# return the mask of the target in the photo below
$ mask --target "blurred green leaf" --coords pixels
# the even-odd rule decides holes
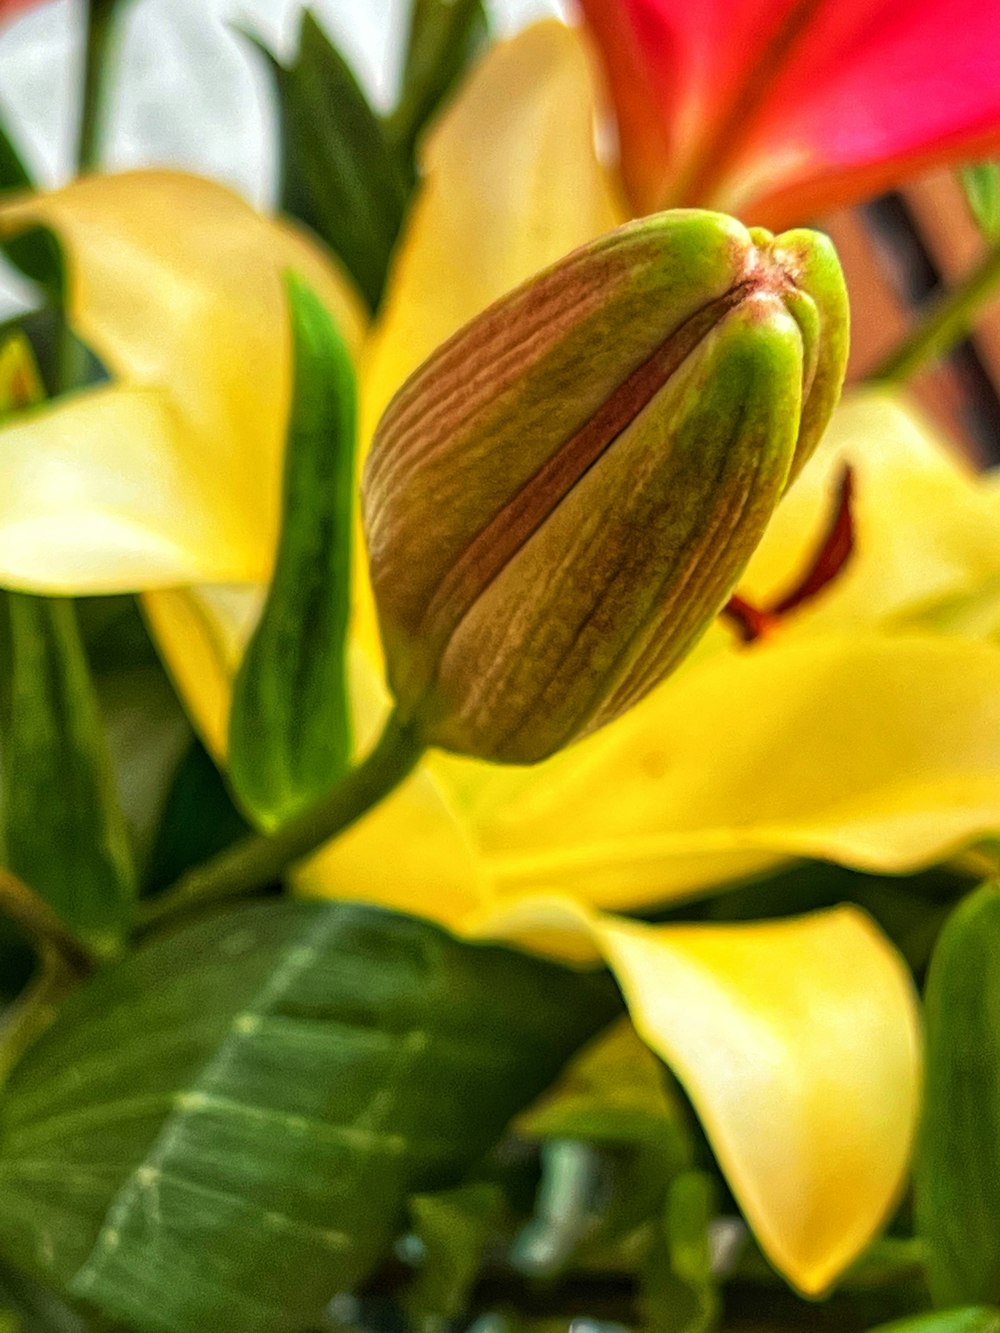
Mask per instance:
[[[956,1309],[907,1318],[878,1326],[869,1333],[1000,1333],[1000,1311],[986,1307],[964,1307]]]
[[[1000,1301],[1000,995],[1000,886],[988,883],[964,900],[943,928],[930,966],[925,996],[927,1059],[924,1117],[914,1166],[917,1230],[926,1243],[928,1281],[938,1306]]]
[[[124,819],[118,804],[102,720],[71,601],[8,593],[4,596],[10,625],[10,663],[4,712],[3,759],[3,840],[6,865],[57,912],[61,919],[99,955],[113,952],[129,922],[136,888]]]
[[[298,56],[288,68],[270,60],[277,82],[281,116],[283,177],[281,199],[284,210],[308,224],[342,261],[373,311],[379,304],[391,256],[405,210],[410,184],[405,164],[388,139],[382,123],[371,108],[347,63],[307,10],[302,15]]]
[[[407,157],[412,157],[419,134],[447,97],[463,72],[485,45],[488,38],[488,21],[482,0],[413,0],[405,60],[398,103],[386,125],[390,137]]]
[[[408,1201],[414,1233],[424,1252],[419,1273],[406,1292],[403,1302],[404,1310],[425,1330],[438,1329],[464,1312],[468,1295],[477,1277],[484,1251],[496,1232],[505,1208],[503,1191],[495,1182],[479,1181],[436,1193],[416,1195]]]
[[[264,828],[275,828],[332,787],[348,766],[349,746],[345,655],[350,606],[350,564],[356,428],[354,378],[350,357],[326,308],[298,277],[286,277],[294,351],[293,397],[286,444],[282,527],[275,568],[265,607],[235,680],[230,725],[228,769],[236,793],[247,810]]]
[[[102,972],[69,1001],[56,1023],[17,1066],[6,1089],[0,1148],[0,1251],[34,1277],[148,1333],[290,1333],[309,1324],[335,1292],[352,1287],[375,1267],[398,1232],[408,1195],[453,1186],[499,1135],[510,1116],[549,1083],[572,1050],[621,1005],[606,977],[575,973],[501,948],[460,943],[429,924],[367,906],[284,901],[245,905],[163,937]]]
[[[679,1174],[669,1186],[661,1224],[655,1234],[645,1269],[640,1300],[645,1317],[643,1326],[651,1333],[705,1333],[715,1325],[719,1309],[719,1298],[712,1273],[709,1228],[713,1215],[714,1194],[712,1180],[702,1172],[686,1171]]]
[[[607,1193],[600,1221],[602,1238],[612,1238],[630,1229],[660,1210],[670,1179],[693,1163],[694,1148],[685,1108],[673,1089],[664,1066],[640,1040],[629,1021],[625,1019],[598,1037],[575,1058],[555,1088],[518,1120],[519,1131],[528,1137],[581,1142],[607,1149]]]
[[[958,174],[973,216],[985,239],[991,243],[1000,242],[1000,162],[986,161],[961,168]]]

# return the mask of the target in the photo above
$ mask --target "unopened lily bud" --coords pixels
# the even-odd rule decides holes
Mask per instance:
[[[685,209],[628,224],[575,252],[493,305],[439,348],[399,390],[380,422],[364,474],[363,503],[372,579],[390,680],[402,721],[413,724],[429,744],[497,761],[535,762],[622,714],[674,670],[723,606],[791,478],[813,451],[839,394],[846,362],[848,315],[842,274],[832,245],[820,234],[797,230],[775,238],[722,215]]]

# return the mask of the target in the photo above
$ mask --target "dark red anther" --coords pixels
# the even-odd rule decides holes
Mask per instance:
[[[770,607],[760,608],[754,606],[735,593],[720,613],[732,623],[743,642],[752,643],[769,633],[785,615],[812,600],[841,573],[853,551],[855,542],[855,527],[852,507],[854,486],[852,469],[846,464],[838,487],[836,505],[826,533],[807,571],[788,594]]]

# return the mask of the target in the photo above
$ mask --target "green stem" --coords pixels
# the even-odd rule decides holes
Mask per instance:
[[[336,788],[270,835],[251,835],[187,874],[148,906],[140,924],[146,928],[185,910],[257,891],[276,881],[293,864],[348,828],[410,775],[425,749],[421,741],[392,715],[374,749]]]
[[[931,361],[943,355],[968,332],[983,307],[996,296],[1000,281],[1000,245],[987,254],[978,266],[952,289],[944,292],[934,301],[916,328],[872,371],[865,377],[868,382],[898,383],[906,380]]]
[[[47,948],[62,960],[71,971],[85,975],[93,969],[94,961],[80,940],[71,933],[51,907],[27,885],[9,870],[0,867],[0,910],[19,926],[39,949]]]
[[[114,12],[119,0],[89,0],[87,7],[83,87],[77,145],[77,167],[80,172],[92,171],[99,165],[106,98],[107,74],[112,64],[110,57],[114,36]]]
[[[15,1066],[27,1050],[51,1024],[57,1016],[63,1000],[72,991],[79,980],[63,958],[46,946],[39,951],[39,970],[25,990],[7,1009],[0,1024],[0,1087],[4,1084]]]

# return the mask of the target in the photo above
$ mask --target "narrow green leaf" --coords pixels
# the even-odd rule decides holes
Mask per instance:
[[[196,737],[177,768],[173,777],[146,869],[144,886],[147,892],[163,889],[172,884],[191,868],[210,859],[250,831],[250,827],[236,808],[216,764]]]
[[[349,749],[345,659],[350,601],[350,556],[354,483],[355,415],[354,377],[349,355],[326,308],[299,278],[286,278],[293,336],[294,360],[293,398],[286,445],[282,528],[277,559],[267,601],[235,682],[230,727],[229,771],[235,790],[247,810],[266,828],[276,827],[333,786],[347,768]]]
[[[379,1263],[402,1224],[408,1195],[454,1186],[500,1134],[509,1117],[550,1081],[575,1047],[620,1007],[605,977],[581,975],[501,948],[460,943],[427,923],[365,906],[282,901],[244,905],[165,936],[100,973],[68,1002],[59,1019],[17,1067],[7,1085],[0,1143],[0,1251],[32,1276],[147,1333],[292,1333],[310,1325],[334,1293],[354,1286]]]
[[[417,1277],[405,1294],[403,1306],[412,1319],[419,1321],[424,1331],[436,1329],[464,1313],[469,1293],[476,1279],[487,1244],[495,1234],[504,1211],[503,1190],[495,1182],[479,1181],[450,1190],[413,1196],[409,1202],[415,1237],[423,1249],[423,1260]]]
[[[927,1068],[924,1117],[914,1166],[917,1228],[926,1242],[928,1279],[936,1304],[943,1307],[980,1302],[1000,1303],[1000,1071],[1000,887],[988,883],[964,900],[942,930],[930,966],[926,991]]]
[[[36,227],[16,238],[4,241],[1,248],[10,260],[28,277],[39,282],[54,293],[61,293],[63,286],[63,268],[61,250],[55,236],[45,228]],[[34,182],[21,154],[5,126],[0,120],[0,193],[34,188]]]
[[[714,1192],[713,1182],[704,1172],[684,1171],[672,1181],[667,1193],[661,1224],[654,1238],[643,1276],[641,1302],[645,1316],[644,1327],[652,1333],[706,1333],[715,1327],[719,1308],[719,1299],[711,1267],[709,1226],[713,1216]]]
[[[63,921],[99,955],[114,952],[129,921],[136,889],[124,819],[118,804],[102,721],[71,601],[10,593],[5,595],[10,631],[10,663],[4,712],[2,825],[6,864],[57,912]]]
[[[906,1318],[878,1326],[869,1333],[1000,1333],[1000,1310],[980,1306],[976,1307],[966,1307]]]
[[[383,125],[371,108],[347,63],[310,13],[303,12],[298,57],[288,68],[272,64],[277,80],[282,127],[282,208],[309,225],[341,259],[372,309],[378,307],[392,251],[403,217],[410,186],[405,165],[387,138]]]
[[[488,38],[488,21],[482,0],[413,0],[406,54],[398,103],[387,124],[390,136],[408,157],[412,156],[419,134],[447,97],[463,72],[485,45]]]
[[[992,243],[1000,242],[1000,162],[987,161],[963,167],[958,173],[971,211],[985,239]]]

